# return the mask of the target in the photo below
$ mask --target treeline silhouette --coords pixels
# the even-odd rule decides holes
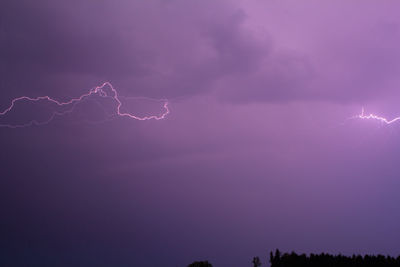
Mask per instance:
[[[302,254],[296,254],[295,252],[282,254],[278,249],[274,253],[270,251],[269,262],[271,267],[400,267],[400,255],[396,259],[395,257],[380,255],[365,255],[363,256],[359,255],[345,256],[340,254],[336,255],[326,254],[328,253],[315,254],[311,253],[310,255]],[[195,262],[187,266],[189,267],[213,267],[208,261],[203,261],[201,262]],[[263,265],[259,257],[254,257],[251,263],[252,263],[253,267],[258,267]],[[268,262],[265,266],[269,266]]]
[[[340,254],[338,255],[333,255],[324,253],[318,254],[311,254],[308,256],[305,254],[301,254],[299,255],[294,252],[290,253],[284,253],[282,256],[279,250],[275,250],[275,256],[271,251],[270,255],[270,259],[271,267],[396,267],[400,267],[400,256],[396,258],[390,256],[376,255],[367,255],[363,256],[359,255],[345,256]],[[252,266],[261,266],[255,264]]]

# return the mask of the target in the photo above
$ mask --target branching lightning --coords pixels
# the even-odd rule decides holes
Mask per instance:
[[[355,117],[357,118],[367,120],[376,120],[381,122],[382,123],[387,124],[391,124],[395,122],[400,120],[400,117],[396,117],[390,120],[384,117],[376,115],[371,113],[367,115],[364,111],[364,108],[362,108],[362,110],[360,114]]]
[[[127,117],[131,119],[143,121],[148,120],[161,120],[165,118],[170,112],[168,105],[169,103],[167,99],[162,99],[164,112],[160,115],[140,116],[135,115],[128,112],[121,111],[122,103],[119,96],[117,91],[110,82],[105,82],[99,86],[93,88],[86,93],[76,98],[73,98],[68,101],[64,102],[59,101],[49,96],[31,97],[27,96],[23,96],[16,98],[12,100],[10,106],[0,113],[0,119],[12,111],[15,107],[16,103],[23,101],[37,102],[40,101],[47,101],[56,105],[61,108],[61,107],[65,107],[67,109],[63,111],[54,111],[48,119],[44,121],[32,120],[27,123],[21,124],[0,124],[0,127],[17,128],[27,127],[35,125],[43,125],[47,124],[53,120],[57,116],[61,116],[73,112],[75,106],[89,97],[95,95],[105,98],[109,98],[116,102],[115,115],[121,117]],[[110,92],[107,92],[106,88],[108,88]]]

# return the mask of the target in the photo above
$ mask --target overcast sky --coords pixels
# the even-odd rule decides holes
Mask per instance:
[[[163,120],[138,121],[122,117],[96,124],[85,121],[101,121],[105,109],[113,109],[116,103],[85,101],[70,116],[58,117],[47,125],[16,129],[0,128],[0,261],[10,266],[114,266],[184,266],[196,260],[208,259],[215,267],[250,266],[252,257],[259,255],[264,263],[271,249],[309,253],[379,253],[397,256],[400,243],[399,188],[400,124],[384,125],[378,122],[349,118],[360,113],[362,108],[390,119],[400,115],[400,49],[399,1],[358,1],[186,0],[69,0],[1,0],[0,7],[0,112],[6,109],[15,97],[48,95],[64,101],[82,94],[105,81],[110,81],[123,97],[169,98],[170,114]],[[16,106],[18,117],[1,116],[1,122],[18,123],[33,119],[44,120],[51,114],[50,109],[24,102]],[[141,110],[142,104],[125,99],[124,109],[141,113],[162,111],[161,105]]]

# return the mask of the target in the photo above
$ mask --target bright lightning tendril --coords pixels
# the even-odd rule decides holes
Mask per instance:
[[[47,124],[53,120],[57,116],[61,116],[72,112],[77,104],[81,102],[92,95],[96,95],[105,98],[109,98],[116,102],[116,106],[115,115],[121,117],[127,117],[131,119],[143,121],[148,120],[161,120],[165,118],[170,112],[168,105],[170,103],[165,99],[159,100],[164,102],[163,107],[164,111],[161,115],[139,116],[126,112],[121,111],[122,103],[120,99],[117,91],[110,82],[104,82],[102,85],[92,88],[89,92],[78,97],[65,102],[61,102],[54,99],[49,96],[43,96],[32,98],[33,97],[24,96],[13,99],[9,107],[0,113],[0,118],[6,115],[14,109],[16,102],[25,101],[36,102],[45,100],[57,105],[59,107],[70,107],[66,110],[61,112],[59,111],[54,111],[48,120],[40,122],[36,120],[33,120],[27,123],[23,124],[0,124],[0,127],[17,128],[28,127],[34,125],[38,125],[36,126]],[[104,89],[108,87],[111,92],[111,94]]]
[[[364,111],[364,108],[362,108],[362,110],[361,114],[357,115],[356,118],[368,120],[376,120],[386,124],[391,124],[395,122],[400,120],[400,117],[396,117],[396,118],[390,120],[384,117],[378,116],[374,114],[371,113],[371,114],[366,115]]]

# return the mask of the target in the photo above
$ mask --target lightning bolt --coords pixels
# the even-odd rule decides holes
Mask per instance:
[[[61,116],[73,112],[75,106],[89,97],[95,95],[105,98],[109,98],[116,102],[115,115],[121,117],[127,117],[131,119],[143,121],[148,120],[161,120],[165,118],[170,112],[168,105],[169,104],[168,100],[164,99],[158,100],[164,102],[163,107],[164,111],[161,115],[139,116],[135,115],[128,112],[121,111],[122,103],[119,96],[117,91],[110,82],[105,82],[99,86],[93,88],[86,93],[76,98],[73,98],[65,102],[61,102],[49,96],[31,97],[27,96],[23,96],[16,98],[12,100],[10,106],[0,113],[0,119],[6,115],[14,109],[16,103],[23,101],[28,101],[32,102],[45,101],[55,104],[59,107],[67,107],[67,109],[63,111],[54,111],[48,120],[43,121],[31,120],[30,122],[23,124],[0,124],[0,127],[17,128],[29,127],[34,125],[38,126],[47,124],[51,122],[56,116]],[[106,91],[106,88],[109,88],[110,93]],[[144,99],[150,99],[149,97]]]
[[[362,110],[360,114],[355,117],[356,118],[367,120],[376,120],[382,122],[380,123],[388,124],[388,125],[400,120],[400,117],[396,117],[390,120],[384,117],[376,115],[371,113],[367,115],[365,114],[364,109],[363,107]]]

